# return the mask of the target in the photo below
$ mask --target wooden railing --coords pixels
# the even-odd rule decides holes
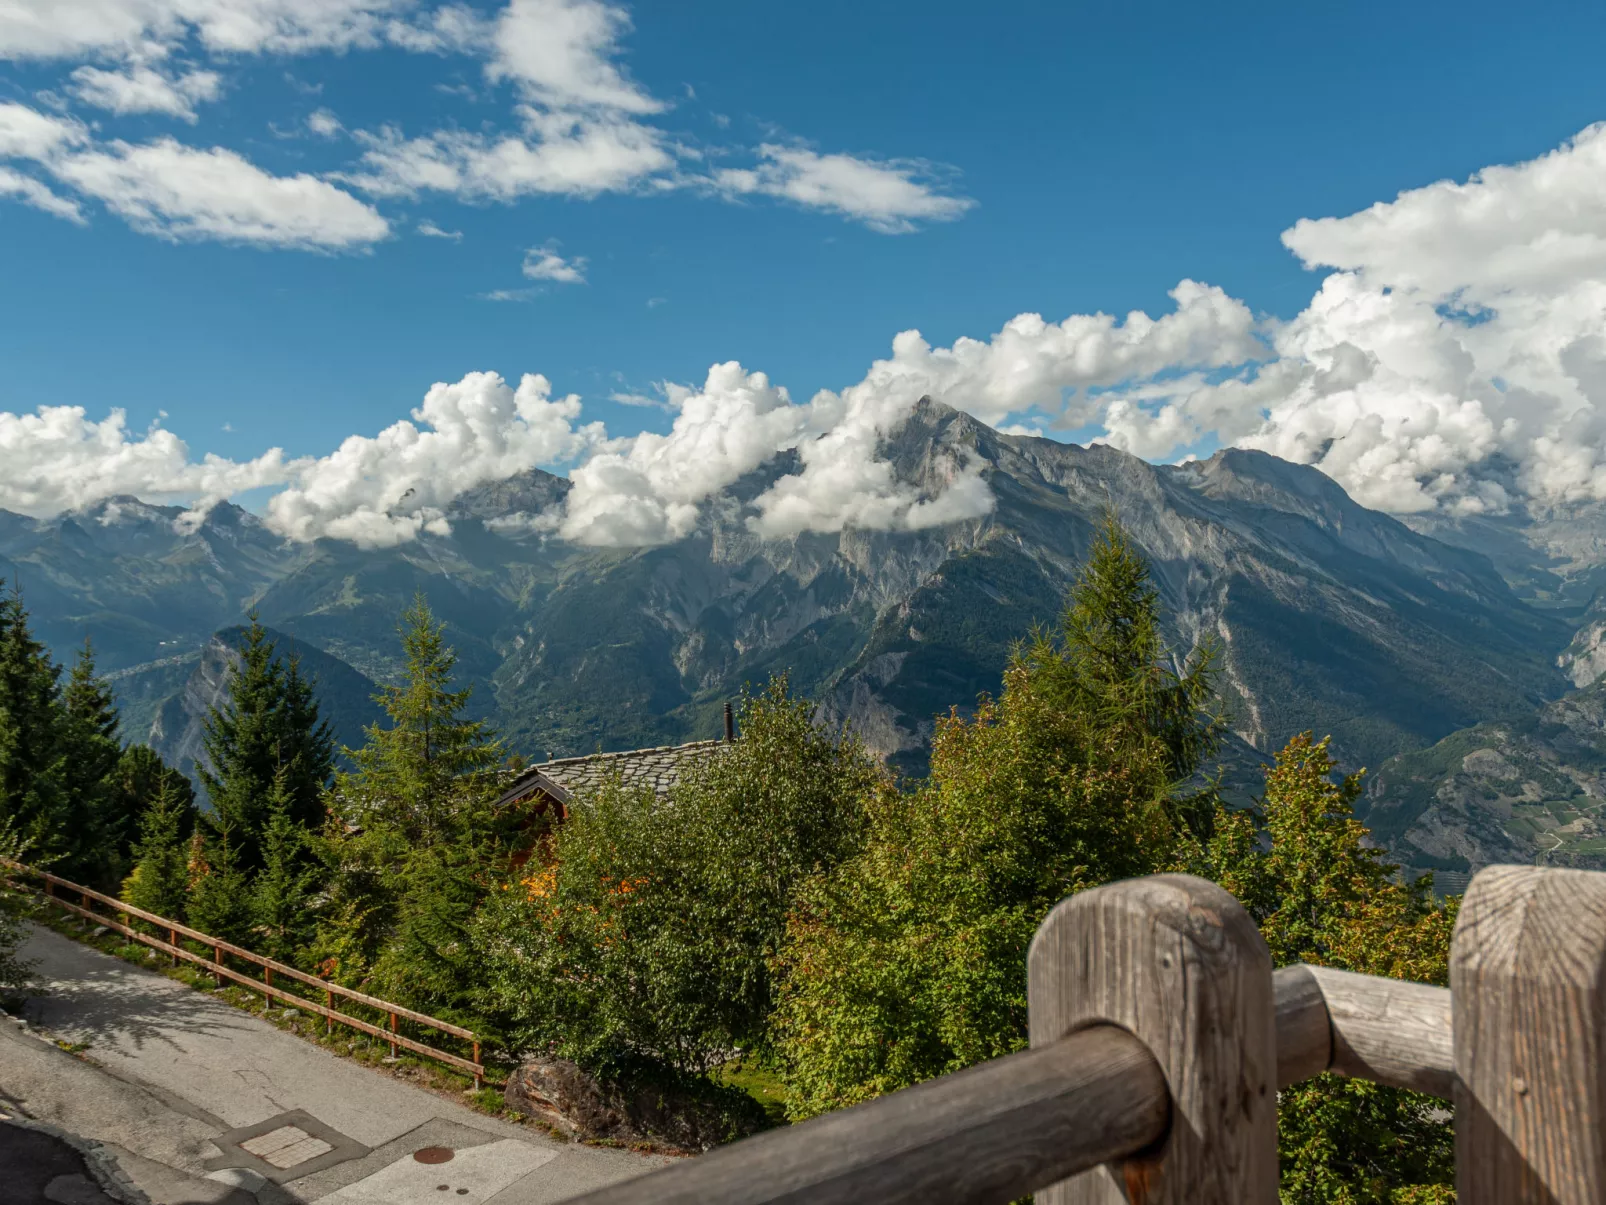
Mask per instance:
[[[473,1031],[305,972],[44,871],[0,857],[0,866],[40,882],[35,890],[55,906],[120,933],[170,957],[203,966],[221,984],[226,980],[326,1019],[326,1033],[336,1023],[386,1041],[394,1058],[399,1047],[473,1075],[475,1089],[483,1087],[484,1073],[479,1040]],[[399,1018],[464,1040],[472,1047],[472,1058],[466,1059],[398,1033]],[[336,996],[387,1015],[389,1029],[334,1010]],[[326,996],[323,1005],[273,985],[275,976],[319,990]],[[167,942],[126,924],[126,917],[142,920],[168,932]],[[261,968],[261,980],[226,966],[225,955]],[[180,937],[207,947],[212,956],[199,955],[180,944]],[[125,918],[123,922],[94,909],[97,902]],[[76,904],[63,897],[57,889],[78,895]]]
[[[625,1183],[572,1199],[570,1205],[846,1205],[850,1202],[1007,1202],[1031,1192],[1042,1205],[1275,1205],[1278,1199],[1277,1091],[1324,1071],[1428,1093],[1453,1102],[1459,1205],[1606,1205],[1606,873],[1494,866],[1474,877],[1462,905],[1453,940],[1449,989],[1300,965],[1273,971],[1265,942],[1239,903],[1217,885],[1187,876],[1159,876],[1113,884],[1063,900],[1039,928],[1028,957],[1029,1049],[792,1127],[767,1133]]]

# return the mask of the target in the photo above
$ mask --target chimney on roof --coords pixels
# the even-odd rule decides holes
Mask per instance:
[[[728,743],[733,742],[735,738],[735,730],[732,704],[728,700],[724,705],[724,740]]]

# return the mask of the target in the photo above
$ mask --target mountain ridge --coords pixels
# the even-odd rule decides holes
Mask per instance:
[[[265,623],[382,684],[399,672],[396,616],[419,589],[446,624],[479,713],[495,721],[516,749],[536,756],[658,744],[717,734],[723,701],[780,668],[835,721],[853,724],[877,753],[912,771],[921,768],[935,715],[996,687],[1011,646],[1037,622],[1052,622],[1106,505],[1113,505],[1150,561],[1179,654],[1209,637],[1222,645],[1222,687],[1243,747],[1268,752],[1299,730],[1331,731],[1345,765],[1374,764],[1483,720],[1522,715],[1567,689],[1554,659],[1573,633],[1566,619],[1523,604],[1487,556],[1425,536],[1399,520],[1362,507],[1316,469],[1233,448],[1192,464],[1154,466],[1107,445],[1082,446],[1002,433],[928,399],[884,440],[897,479],[932,498],[963,462],[978,466],[996,501],[989,515],[916,531],[849,530],[763,539],[747,523],[750,501],[800,462],[784,452],[705,503],[697,529],[674,544],[630,550],[568,545],[536,521],[568,493],[568,480],[535,469],[464,492],[447,508],[453,530],[392,548],[363,550],[336,540],[290,546],[236,507],[205,518],[192,532],[146,533],[108,548],[104,529],[115,524],[173,525],[175,507],[138,518],[126,499],[54,520],[0,521],[0,556],[26,566],[64,601],[44,635],[58,649],[104,627],[121,640],[111,670],[160,662],[181,638],[193,652],[254,605]],[[128,693],[171,687],[178,670],[154,666],[120,680]],[[186,584],[206,604],[162,611],[171,636],[148,617]],[[143,625],[114,622],[120,596]],[[147,581],[127,547],[146,547]],[[88,582],[97,555],[109,571]]]

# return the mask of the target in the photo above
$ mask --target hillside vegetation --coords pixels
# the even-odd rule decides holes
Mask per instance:
[[[1107,511],[1054,623],[1021,632],[996,695],[937,719],[930,775],[902,779],[780,677],[741,700],[740,739],[681,779],[665,799],[612,781],[570,799],[567,816],[495,806],[510,763],[493,728],[474,715],[443,625],[419,595],[400,617],[400,680],[379,693],[383,715],[338,769],[336,744],[307,675],[258,621],[246,628],[201,733],[210,809],[198,811],[159,759],[126,836],[98,851],[78,843],[72,824],[108,831],[131,816],[110,775],[77,818],[48,810],[64,744],[117,721],[86,657],[64,690],[13,595],[0,634],[0,750],[31,749],[32,762],[9,761],[4,816],[36,842],[27,856],[103,880],[127,867],[120,889],[130,901],[375,994],[472,1026],[502,1069],[536,1055],[698,1110],[698,1134],[734,1138],[763,1116],[732,1084],[767,1071],[791,1117],[806,1117],[1023,1047],[1026,945],[1044,913],[1061,897],[1118,877],[1183,869],[1226,883],[1258,922],[1276,957],[1442,983],[1455,906],[1398,877],[1352,814],[1358,782],[1337,776],[1328,743],[1299,734],[1278,755],[1251,809],[1226,808],[1206,781],[1225,730],[1220,647],[1209,640],[1179,655],[1146,557]],[[1324,1077],[1283,1096],[1280,1121],[1286,1199],[1316,1202],[1447,1202],[1451,1135],[1434,1101],[1398,1091]]]

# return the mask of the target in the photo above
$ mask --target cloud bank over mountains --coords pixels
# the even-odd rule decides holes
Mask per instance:
[[[144,233],[172,240],[208,239],[268,248],[328,251],[367,250],[391,236],[399,207],[430,193],[467,203],[511,203],[528,196],[594,197],[600,194],[688,192],[734,202],[768,196],[897,234],[960,217],[973,203],[946,190],[940,171],[921,161],[818,151],[798,141],[769,140],[757,147],[693,145],[662,123],[673,107],[632,78],[622,60],[630,15],[611,0],[510,0],[495,9],[394,0],[10,0],[0,5],[0,60],[61,67],[59,85],[36,95],[37,106],[14,101],[0,105],[0,196],[82,224],[96,201]],[[336,113],[320,109],[307,123],[313,135],[350,151],[339,170],[280,176],[255,164],[239,149],[162,137],[142,142],[104,137],[72,109],[100,110],[103,119],[159,114],[204,129],[207,105],[224,98],[252,60],[383,50],[475,64],[487,90],[505,104],[502,122],[471,132],[456,126],[408,131],[395,124],[348,130]]]
[[[182,441],[163,429],[131,434],[118,413],[97,422],[75,407],[44,407],[35,415],[0,415],[0,507],[42,515],[116,492],[207,500],[273,482],[287,487],[269,503],[267,521],[296,540],[330,536],[383,545],[442,528],[441,509],[455,492],[533,465],[570,466],[574,487],[562,513],[530,517],[530,523],[582,543],[633,546],[673,540],[691,530],[708,498],[784,449],[797,449],[800,467],[754,501],[748,523],[763,536],[857,527],[906,530],[986,514],[992,500],[976,466],[956,461],[936,496],[917,496],[879,455],[883,439],[927,393],[988,423],[1082,432],[1153,460],[1219,444],[1254,447],[1321,468],[1364,504],[1393,512],[1499,513],[1513,506],[1606,498],[1606,126],[1597,124],[1541,158],[1411,190],[1353,215],[1301,221],[1282,235],[1288,249],[1323,277],[1308,307],[1287,323],[1263,318],[1219,289],[1185,279],[1171,292],[1175,308],[1163,315],[1074,315],[1057,323],[1023,313],[990,337],[935,347],[906,330],[856,384],[798,403],[763,373],[732,362],[712,367],[702,385],[666,389],[675,417],[670,433],[610,439],[598,424],[583,424],[580,398],[553,398],[546,378],[528,375],[516,389],[487,372],[433,387],[417,412],[376,436],[353,435],[328,457],[289,461],[273,450],[249,462],[190,458]],[[645,103],[624,76],[601,73],[541,85],[611,99],[616,114]],[[0,129],[16,145],[82,146],[72,128],[24,121]]]

